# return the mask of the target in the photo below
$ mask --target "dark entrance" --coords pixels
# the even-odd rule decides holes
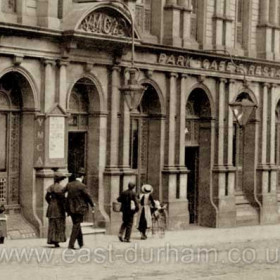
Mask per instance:
[[[69,179],[69,181],[73,181],[74,177],[75,179],[75,174],[77,174],[79,168],[83,167],[86,171],[86,132],[69,132],[68,139],[68,169],[71,174],[72,172],[72,174]]]
[[[194,224],[198,223],[198,191],[198,186],[197,188],[198,180],[198,166],[199,152],[199,148],[197,147],[186,147],[185,150],[185,164],[189,171],[188,178],[187,193],[187,197],[189,205],[190,223]]]

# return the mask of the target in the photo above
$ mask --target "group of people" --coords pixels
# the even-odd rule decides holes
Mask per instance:
[[[120,228],[118,237],[121,242],[130,242],[131,235],[133,223],[135,213],[140,212],[138,216],[137,227],[141,234],[141,239],[143,240],[147,239],[146,230],[152,227],[152,209],[156,208],[155,202],[152,195],[153,190],[152,186],[147,184],[143,185],[141,189],[142,193],[139,197],[134,190],[135,188],[135,183],[129,182],[127,190],[123,191],[117,200],[121,203],[121,209],[123,222]]]
[[[60,247],[59,242],[66,242],[66,236],[65,232],[66,226],[66,213],[71,217],[73,225],[68,247],[70,249],[76,249],[74,245],[77,239],[79,247],[82,248],[84,244],[83,241],[83,237],[81,227],[81,223],[83,222],[84,216],[89,211],[89,204],[94,210],[94,204],[85,184],[83,184],[85,173],[85,169],[80,168],[75,180],[67,184],[65,188],[60,183],[67,177],[60,172],[56,172],[54,178],[54,184],[48,187],[45,197],[48,204],[47,215],[49,223],[47,243],[52,244],[56,247]],[[67,192],[67,198],[65,195]]]

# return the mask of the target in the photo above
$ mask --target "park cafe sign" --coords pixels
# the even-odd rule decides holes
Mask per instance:
[[[205,58],[201,58],[189,56],[179,55],[172,55],[174,54],[169,55],[165,53],[161,53],[158,57],[158,63],[162,65],[167,65],[195,69],[200,69],[214,71],[227,72],[231,73],[244,74],[253,76],[257,76],[273,78],[280,78],[280,68],[264,65],[251,64],[233,63],[231,61],[219,60]]]

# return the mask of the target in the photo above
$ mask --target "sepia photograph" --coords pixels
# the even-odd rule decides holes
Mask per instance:
[[[0,280],[280,280],[280,0],[0,0]]]

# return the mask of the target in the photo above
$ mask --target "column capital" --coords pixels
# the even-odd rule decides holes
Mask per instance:
[[[235,79],[229,79],[229,84],[233,84],[237,81]]]
[[[271,89],[274,88],[278,87],[278,84],[274,83],[273,83],[271,84],[270,85]]]
[[[146,70],[145,71],[145,76],[150,79],[152,78],[154,70],[152,69],[148,69]]]
[[[68,60],[64,59],[59,59],[58,61],[57,59],[57,64],[59,67],[64,66],[68,66],[69,62]]]
[[[181,79],[186,79],[190,76],[188,74],[182,73],[180,75]]]
[[[55,61],[51,59],[42,59],[42,60],[44,64],[44,66],[50,65],[53,66],[55,65]]]
[[[178,78],[178,74],[173,72],[172,72],[168,74],[169,78]]]
[[[263,82],[262,84],[263,88],[267,88],[270,87],[270,83],[266,82]]]
[[[121,72],[121,70],[122,70],[120,66],[116,65],[114,65],[110,67],[111,71],[113,72],[114,71]]]
[[[227,79],[223,78],[221,78],[219,79],[220,83],[222,83],[226,84],[227,83]]]

